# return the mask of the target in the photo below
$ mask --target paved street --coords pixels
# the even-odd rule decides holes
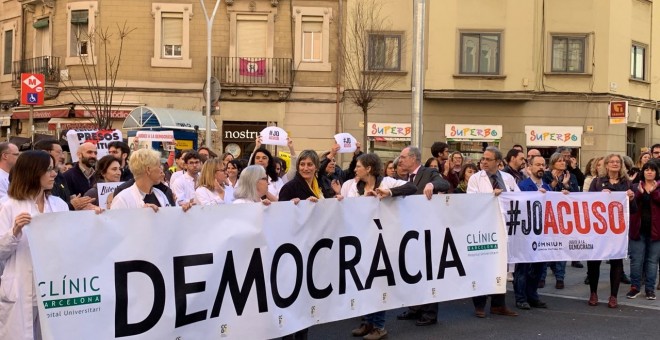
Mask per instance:
[[[629,285],[622,284],[619,292],[619,308],[613,309],[607,308],[606,303],[609,296],[609,265],[603,263],[601,267],[601,278],[599,286],[600,305],[592,308],[586,304],[590,289],[582,282],[586,276],[586,266],[582,269],[571,268],[568,264],[565,281],[566,289],[556,291],[554,276],[548,271],[546,288],[540,289],[542,299],[548,303],[549,309],[535,309],[524,311],[515,308],[511,283],[507,295],[507,305],[520,313],[519,317],[492,316],[488,314],[486,319],[479,319],[473,316],[473,307],[470,299],[458,300],[440,304],[439,324],[433,326],[418,327],[411,321],[397,321],[396,316],[402,309],[388,311],[387,316],[386,328],[389,332],[388,339],[553,339],[561,338],[578,339],[650,339],[658,337],[656,326],[660,319],[660,300],[652,301],[646,300],[643,293],[635,299],[627,299],[625,295],[629,289]],[[310,331],[310,339],[351,339],[350,330],[360,324],[358,319],[351,319],[313,327]],[[628,274],[628,261],[625,261],[625,269]]]

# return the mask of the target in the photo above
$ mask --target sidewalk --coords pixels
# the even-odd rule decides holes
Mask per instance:
[[[546,284],[544,288],[538,289],[538,293],[542,296],[562,297],[579,300],[583,300],[586,306],[589,295],[589,286],[584,284],[587,272],[586,261],[581,261],[584,266],[582,269],[572,267],[569,260],[566,265],[565,284],[565,288],[560,290],[555,289],[555,279],[549,267],[546,279]],[[619,305],[660,310],[660,300],[646,300],[643,287],[641,295],[634,299],[629,299],[625,296],[630,289],[630,285],[621,283],[618,294],[618,301]],[[599,300],[601,304],[607,304],[610,293],[609,275],[610,267],[604,260],[601,265],[598,292]],[[624,260],[624,271],[630,277],[630,272],[629,259]],[[514,290],[510,282],[507,289],[512,292]],[[656,291],[656,294],[660,295],[660,291]]]

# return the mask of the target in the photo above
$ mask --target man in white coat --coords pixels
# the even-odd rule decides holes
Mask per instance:
[[[467,193],[493,193],[497,196],[504,191],[520,191],[513,176],[505,172],[498,170],[498,166],[503,159],[502,154],[497,148],[492,146],[486,148],[480,161],[480,165],[482,170],[471,176],[467,186]],[[507,308],[505,304],[505,294],[493,294],[491,297],[491,314],[510,316],[517,316],[517,313]],[[473,298],[473,302],[475,309],[475,315],[480,318],[485,318],[485,307],[488,296],[478,296]]]

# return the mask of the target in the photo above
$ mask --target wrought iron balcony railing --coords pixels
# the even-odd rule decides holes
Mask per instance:
[[[58,83],[60,80],[60,57],[45,56],[27,59],[12,62],[12,86],[19,87],[21,79],[21,73],[39,73],[44,74],[46,83]]]
[[[285,87],[291,87],[293,80],[293,74],[292,59],[288,58],[272,58],[250,57],[213,57],[213,75],[220,81],[223,86],[248,86]]]

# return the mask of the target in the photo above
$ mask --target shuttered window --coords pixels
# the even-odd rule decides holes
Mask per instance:
[[[303,16],[302,29],[302,60],[306,62],[317,62],[322,61],[322,35],[323,17]]]
[[[3,49],[3,74],[6,75],[11,74],[12,64],[13,58],[13,30],[8,30],[4,32]]]
[[[89,10],[73,10],[71,13],[71,27],[70,56],[88,56],[88,49],[89,34],[88,29],[88,20]]]
[[[262,58],[266,57],[268,24],[266,16],[248,15],[239,15],[237,18],[237,39],[236,43],[237,47],[237,57],[253,57]]]
[[[179,58],[182,56],[183,32],[183,13],[162,13],[162,37],[163,57],[168,58]]]

